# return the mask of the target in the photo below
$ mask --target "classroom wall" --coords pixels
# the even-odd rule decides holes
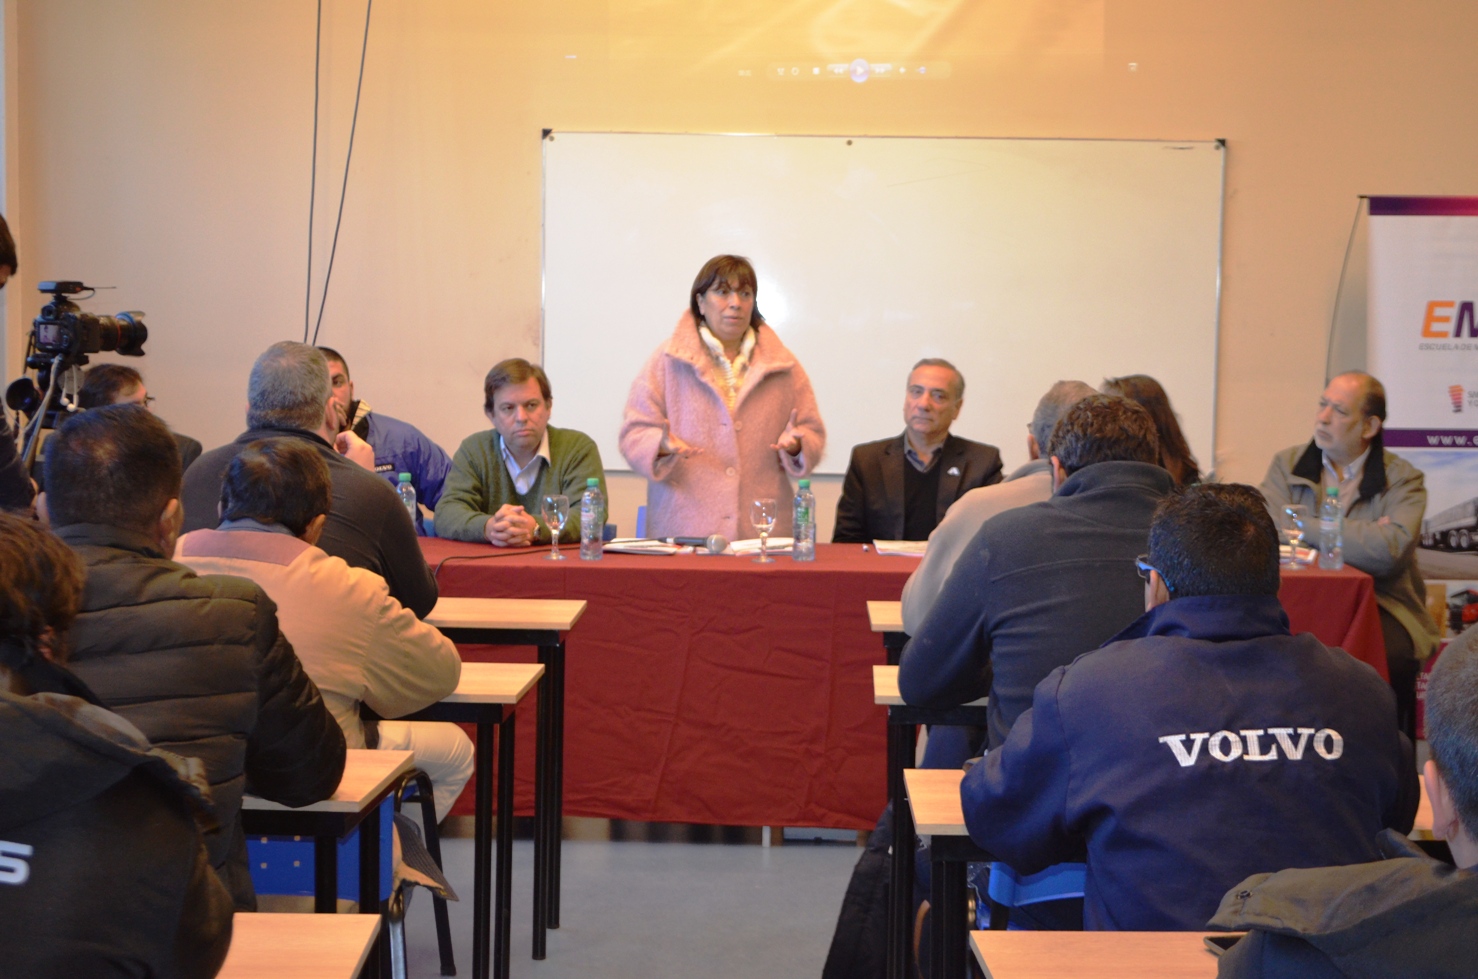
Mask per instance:
[[[352,171],[321,340],[346,350],[394,344],[402,369],[355,376],[362,393],[387,413],[413,420],[427,407],[448,420],[430,433],[450,448],[480,425],[480,376],[501,356],[539,356],[541,129],[1189,139],[1228,139],[1216,469],[1227,479],[1258,481],[1273,450],[1307,437],[1344,248],[1359,194],[1474,194],[1478,137],[1478,6],[1467,2],[1316,0],[1064,0],[987,4],[956,0],[801,0],[787,3],[638,0],[543,0],[537,3],[381,0],[375,4]],[[7,377],[15,377],[39,279],[72,276],[118,287],[89,306],[92,310],[146,309],[152,333],[144,368],[161,416],[211,446],[238,433],[248,364],[270,338],[302,338],[312,122],[314,4],[308,0],[166,0],[6,2],[6,109],[7,200],[21,244],[22,272],[8,290]],[[360,0],[325,0],[315,260],[321,282],[343,170],[365,9]],[[833,80],[801,73],[857,58],[930,68],[924,79]],[[484,320],[487,340],[477,350],[446,349],[437,324]],[[643,491],[629,476],[612,485],[617,522],[628,520]],[[822,487],[824,532],[837,491],[835,478]],[[1024,462],[1023,445],[1005,445],[1008,464]],[[674,312],[688,283],[673,282]]]

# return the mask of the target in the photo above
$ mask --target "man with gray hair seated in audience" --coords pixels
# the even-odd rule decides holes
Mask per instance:
[[[1304,979],[1340,979],[1350,976],[1471,977],[1478,938],[1478,630],[1471,630],[1445,650],[1430,674],[1426,695],[1426,728],[1432,754],[1423,771],[1437,839],[1446,841],[1456,867],[1429,858],[1405,836],[1387,829],[1378,836],[1379,862],[1315,869],[1295,869],[1249,877],[1228,891],[1209,927],[1249,932],[1221,959],[1218,975],[1226,979],[1274,979],[1291,975]]]
[[[1002,482],[970,490],[953,503],[941,522],[929,536],[926,551],[918,567],[905,584],[902,596],[902,613],[904,632],[912,634],[921,626],[960,555],[986,521],[998,513],[1050,498],[1053,493],[1051,463],[1044,455],[1052,432],[1062,414],[1076,402],[1097,392],[1082,381],[1064,380],[1054,384],[1038,403],[1028,428],[1027,448],[1029,461],[1014,471]]]
[[[383,718],[396,718],[419,711],[454,692],[462,665],[454,644],[433,627],[419,620],[391,596],[383,578],[327,554],[315,545],[323,533],[332,501],[328,465],[308,443],[278,438],[250,443],[230,462],[222,489],[220,528],[187,533],[177,543],[175,558],[201,574],[235,575],[253,580],[277,603],[279,624],[344,732],[348,746],[414,751],[417,765],[432,779],[438,820],[446,815],[474,770],[474,751],[469,737],[455,724],[382,720],[367,731],[359,712],[362,702]]]
[[[422,619],[433,609],[438,596],[437,584],[424,559],[411,518],[394,489],[373,472],[373,449],[351,432],[341,432],[340,408],[331,397],[329,367],[323,354],[312,346],[284,340],[271,346],[253,364],[248,385],[247,431],[233,442],[205,453],[184,475],[185,532],[216,527],[222,485],[230,463],[250,442],[289,439],[313,447],[330,468],[333,503],[319,544],[325,552],[384,577],[392,596]]]

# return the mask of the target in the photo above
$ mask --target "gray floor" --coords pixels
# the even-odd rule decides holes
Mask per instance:
[[[796,843],[770,848],[747,844],[565,840],[564,844],[561,929],[549,932],[547,958],[541,962],[531,960],[531,896],[532,842],[515,842],[511,965],[513,977],[613,979],[710,975],[728,977],[819,976],[849,876],[861,850],[851,845]],[[450,905],[458,975],[471,975],[471,839],[450,839],[442,842],[449,880],[464,900]],[[421,890],[406,914],[410,976],[439,976],[431,903]]]

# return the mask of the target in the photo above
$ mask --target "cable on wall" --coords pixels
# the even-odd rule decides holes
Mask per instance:
[[[305,322],[305,342],[316,344],[325,308],[342,220],[359,112],[373,0],[367,0],[361,55],[350,133],[336,220],[319,308],[311,339],[307,340]],[[315,79],[315,105],[317,100],[317,79]],[[315,129],[318,122],[315,115]]]

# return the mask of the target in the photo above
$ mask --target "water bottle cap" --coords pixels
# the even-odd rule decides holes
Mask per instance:
[[[410,483],[413,479],[412,473],[407,472],[401,472],[398,476],[398,481],[401,483]]]
[[[598,488],[599,484],[598,478],[594,477],[588,477],[586,483],[587,488]]]
[[[1338,493],[1338,487],[1331,486],[1326,488],[1325,491],[1326,497],[1337,497]]]
[[[803,478],[799,480],[799,487],[802,489],[807,489],[811,486],[811,481],[807,478]]]

